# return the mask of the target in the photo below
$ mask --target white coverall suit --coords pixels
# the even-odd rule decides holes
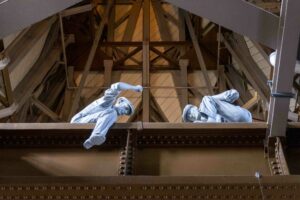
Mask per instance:
[[[103,144],[106,138],[106,135],[109,129],[117,120],[118,115],[116,110],[113,105],[121,90],[119,90],[116,84],[112,84],[110,88],[106,90],[104,96],[96,100],[82,110],[78,113],[71,119],[71,123],[96,123],[95,127],[92,132],[89,138],[84,142],[84,147],[88,149],[95,145]]]
[[[212,96],[204,96],[201,103],[200,102],[199,111],[201,112],[202,116],[203,114],[207,116],[207,122],[252,122],[252,116],[250,112],[248,110],[238,106],[231,104],[239,98],[239,94],[236,90],[232,89],[231,89],[220,94]],[[194,121],[197,122],[201,122],[199,121]]]

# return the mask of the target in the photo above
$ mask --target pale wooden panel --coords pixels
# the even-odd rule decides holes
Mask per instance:
[[[200,89],[196,89],[198,90],[203,94],[208,95],[208,90],[204,87],[206,87],[205,80],[202,72],[200,71],[196,71],[192,73],[189,73],[188,76],[188,82],[191,86],[196,87],[201,87]],[[210,71],[212,70],[208,71],[208,75],[212,85],[215,85],[217,80],[217,75],[216,77],[215,71]]]
[[[170,122],[181,122],[181,121],[180,117],[182,112],[180,107],[180,103],[175,89],[171,89],[167,88],[169,89],[152,89],[151,91],[154,97],[157,101],[165,115],[169,121]],[[175,84],[172,78],[172,73],[170,72],[161,72],[159,73],[153,73],[151,77],[151,85],[154,86],[171,87],[175,87]]]
[[[81,97],[88,98],[90,98],[94,93],[100,89],[102,89],[98,87],[103,87],[104,83],[104,77],[103,73],[95,72],[90,72],[87,77],[84,87],[89,87],[82,90]],[[80,82],[82,75],[82,73],[78,72],[74,72],[75,82],[76,86],[78,86]]]
[[[269,63],[264,58],[259,51],[255,46],[251,40],[249,38],[245,37],[245,40],[249,49],[249,51],[254,60],[262,71],[263,71],[267,78],[268,77],[270,76],[271,67]]]
[[[16,87],[29,71],[34,64],[37,60],[40,55],[50,29],[50,25],[49,27],[45,27],[44,33],[43,34],[39,40],[29,49],[27,53],[19,63],[18,65],[14,67],[12,71],[10,73],[10,77],[12,90],[14,90]]]
[[[132,6],[130,5],[116,5],[115,8],[116,12],[115,17],[115,21],[117,21],[126,13],[130,10]]]
[[[178,8],[170,4],[163,4],[163,9],[177,20],[178,20],[179,16],[178,15]],[[172,36],[173,37],[169,39],[171,40],[176,41],[179,41],[179,31],[178,27],[173,24],[172,22],[168,21],[168,24],[167,24],[170,30],[170,32]]]

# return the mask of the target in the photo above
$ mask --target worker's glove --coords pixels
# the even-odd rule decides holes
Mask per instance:
[[[142,92],[143,91],[143,87],[140,85],[136,85],[134,91],[138,92]]]

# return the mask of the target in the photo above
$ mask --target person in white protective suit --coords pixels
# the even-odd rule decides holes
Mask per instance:
[[[117,121],[117,117],[121,115],[131,115],[134,111],[134,107],[130,101],[124,97],[119,97],[121,98],[116,99],[122,90],[130,90],[138,92],[143,92],[143,87],[139,85],[134,86],[123,82],[119,82],[111,85],[111,87],[105,91],[104,96],[96,100],[90,104],[78,113],[71,119],[71,123],[96,123],[95,127],[92,132],[89,138],[84,142],[83,146],[87,149],[89,149],[95,145],[100,145],[104,143],[106,139],[106,135],[110,127]]]
[[[184,122],[252,122],[252,115],[248,110],[236,105],[231,104],[239,98],[239,94],[236,90],[232,89],[227,91],[226,91],[217,95],[211,96],[204,96],[200,105],[198,109],[196,106],[190,104],[186,105],[183,111],[182,118]]]

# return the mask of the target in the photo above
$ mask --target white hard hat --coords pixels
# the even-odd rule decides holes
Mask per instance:
[[[133,114],[134,112],[134,106],[133,105],[127,98],[123,97],[119,97],[116,102],[116,105],[120,105],[120,104],[124,103],[130,108],[130,112],[129,115]]]
[[[182,118],[183,122],[192,122],[188,120],[186,114],[187,116],[188,111],[192,108],[197,106],[195,106],[190,104],[187,104],[184,108],[182,115]]]
[[[272,66],[275,67],[277,52],[278,51],[276,51],[272,52],[269,56],[269,60]]]

